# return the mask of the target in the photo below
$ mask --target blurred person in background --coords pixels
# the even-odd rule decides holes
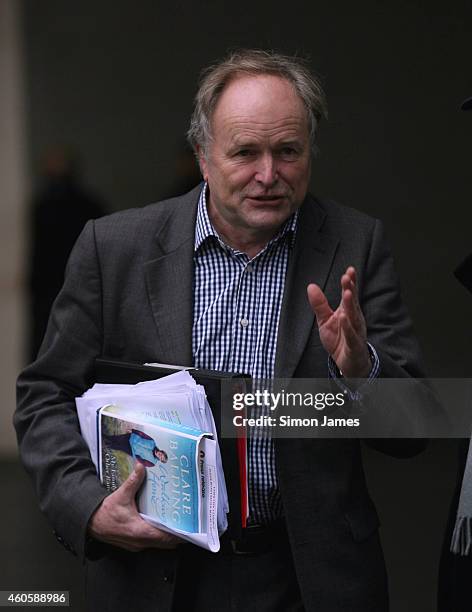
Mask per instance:
[[[30,298],[29,335],[29,354],[30,360],[36,357],[45,331],[52,304],[63,283],[65,266],[72,248],[87,220],[102,216],[106,212],[104,203],[101,198],[83,185],[77,157],[65,147],[57,145],[47,149],[41,159],[39,188],[33,199],[30,236],[30,246],[28,282]]]

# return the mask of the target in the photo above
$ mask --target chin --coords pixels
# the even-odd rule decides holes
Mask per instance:
[[[280,210],[276,211],[262,211],[258,214],[251,215],[248,219],[248,225],[255,229],[267,230],[276,230],[289,218],[292,213],[292,210]]]

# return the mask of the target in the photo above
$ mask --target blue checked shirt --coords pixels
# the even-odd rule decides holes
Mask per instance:
[[[277,334],[289,254],[296,230],[298,213],[293,214],[285,223],[279,232],[255,258],[251,259],[244,253],[234,250],[223,243],[210,222],[206,205],[206,190],[204,187],[199,200],[195,233],[194,318],[192,340],[195,367],[250,374],[255,379],[272,379],[274,372]],[[281,516],[282,508],[277,482],[273,441],[268,430],[262,430],[255,436],[250,438],[248,446],[249,517],[255,522],[266,523]]]
[[[198,204],[195,237],[194,262],[194,308],[192,346],[195,367],[248,374],[254,379],[273,379],[278,327],[289,255],[297,229],[298,212],[294,213],[284,224],[277,235],[253,259],[223,243],[212,225],[207,212],[205,183]],[[276,474],[274,444],[270,434],[270,428],[261,428],[248,441],[248,476],[250,521],[258,523],[267,523],[282,516],[282,507]],[[376,376],[378,371],[378,358],[373,347],[369,347],[374,365],[371,375]],[[329,365],[329,373],[334,377],[338,374],[334,362]]]

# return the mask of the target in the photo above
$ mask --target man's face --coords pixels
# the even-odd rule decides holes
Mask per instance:
[[[306,194],[310,175],[310,144],[307,111],[289,81],[272,75],[240,76],[230,82],[223,91],[214,111],[211,125],[212,137],[205,155],[200,151],[200,158],[203,175],[209,186],[209,215],[217,231],[234,247],[246,239],[268,241],[285,221],[301,204]]]

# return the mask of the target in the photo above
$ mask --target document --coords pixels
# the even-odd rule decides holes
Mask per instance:
[[[228,498],[214,419],[203,388],[185,370],[156,380],[141,382],[135,385],[121,384],[96,384],[75,401],[82,433],[101,481],[110,492],[116,490],[132,471],[136,461],[142,462],[146,469],[146,478],[137,500],[140,515],[153,525],[214,552],[220,550],[219,537],[227,528]]]

